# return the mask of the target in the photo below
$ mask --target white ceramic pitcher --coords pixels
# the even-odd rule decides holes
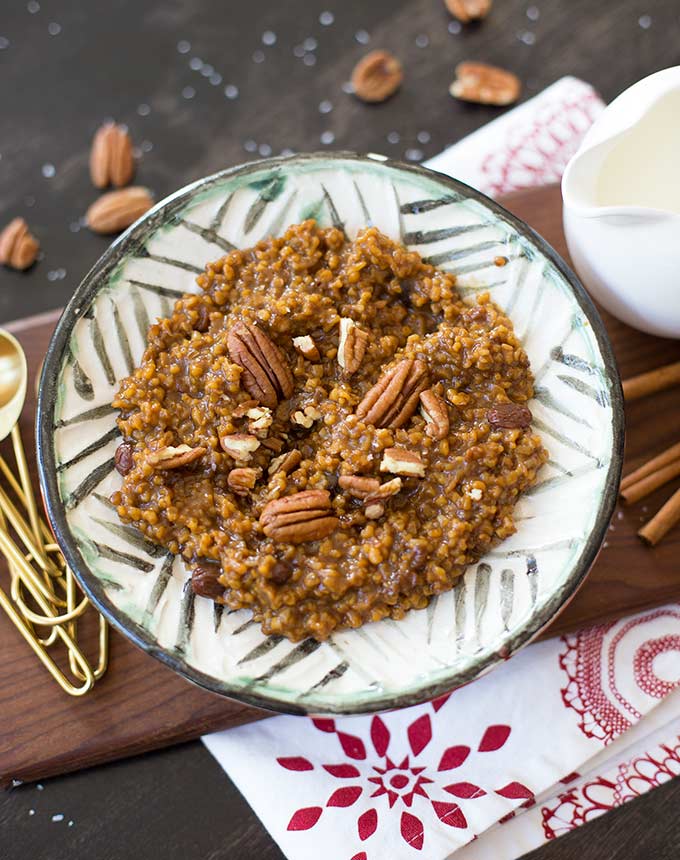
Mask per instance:
[[[586,135],[579,150],[569,163],[563,176],[564,226],[568,247],[576,270],[591,294],[608,310],[624,322],[650,333],[680,339],[680,65],[656,73],[640,81],[618,96],[604,111]]]

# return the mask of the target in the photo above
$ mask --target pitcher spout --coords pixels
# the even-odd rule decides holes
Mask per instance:
[[[586,136],[579,150],[569,163],[563,177],[562,190],[565,205],[582,217],[611,217],[653,221],[666,217],[680,217],[680,161],[677,154],[680,149],[680,67],[674,67],[655,74],[635,85],[616,99],[605,111]]]

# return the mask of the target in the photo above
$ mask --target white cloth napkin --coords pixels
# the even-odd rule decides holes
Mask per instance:
[[[534,645],[486,677],[428,704],[374,716],[312,719],[282,716],[204,737],[204,743],[239,788],[289,860],[398,860],[420,856],[440,860],[454,855],[456,860],[510,860],[645,791],[680,771],[680,691],[671,692],[680,681],[680,606],[672,605],[562,638]],[[547,90],[441,153],[428,164],[492,195],[559,180],[565,165],[603,105],[593,88],[575,78],[563,78]]]

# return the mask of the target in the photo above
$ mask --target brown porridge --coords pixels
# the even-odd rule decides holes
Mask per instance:
[[[115,456],[124,486],[113,497],[122,520],[136,525],[147,537],[182,555],[193,568],[193,590],[233,609],[248,607],[267,634],[325,639],[335,630],[387,617],[401,619],[408,609],[425,607],[432,596],[450,589],[469,564],[515,531],[512,514],[520,493],[532,485],[548,454],[529,425],[533,381],[527,358],[508,318],[484,294],[471,306],[457,294],[454,277],[423,262],[419,256],[369,227],[350,242],[341,231],[307,221],[250,249],[234,251],[212,264],[197,279],[203,293],[180,298],[171,317],[152,326],[140,368],[121,383],[115,403],[124,440]]]

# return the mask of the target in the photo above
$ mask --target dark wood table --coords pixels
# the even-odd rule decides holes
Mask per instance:
[[[680,23],[677,0],[545,0],[499,0],[485,24],[452,34],[442,0],[295,0],[245,3],[234,0],[112,0],[84,3],[57,0],[4,2],[0,19],[0,189],[0,224],[23,214],[40,239],[45,256],[28,275],[0,271],[0,322],[61,306],[108,242],[81,229],[80,218],[95,195],[87,174],[89,140],[97,125],[108,116],[128,124],[142,155],[137,178],[160,197],[198,177],[251,158],[290,149],[307,151],[329,147],[384,152],[397,157],[429,157],[497,115],[496,109],[457,104],[446,93],[457,61],[476,58],[511,68],[523,78],[525,99],[567,73],[590,80],[607,100],[644,75],[678,62]],[[5,858],[130,860],[162,853],[164,860],[191,858],[278,858],[282,856],[230,781],[198,742],[32,786],[23,786],[0,796],[0,857]],[[675,857],[680,853],[680,781],[676,781],[529,856],[543,860]],[[398,97],[373,109],[360,104],[341,90],[356,60],[371,47],[388,47],[402,59],[407,73]],[[322,11],[333,12],[333,24],[320,23]],[[306,58],[295,55],[307,39]]]

